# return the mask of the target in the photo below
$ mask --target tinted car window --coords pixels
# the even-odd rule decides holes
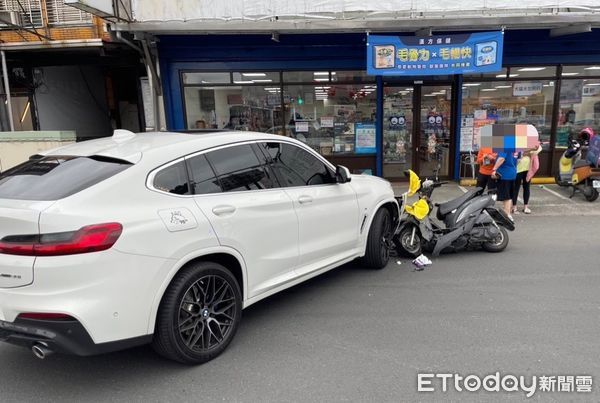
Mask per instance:
[[[44,157],[30,160],[4,172],[0,177],[0,198],[27,200],[57,200],[72,195],[111,177],[116,174],[128,168],[131,164],[127,162],[109,158],[95,157],[56,156],[58,157]]]
[[[175,194],[182,195],[187,195],[191,194],[188,183],[188,178],[185,163],[181,161],[161,170],[155,175],[153,185],[156,189]]]
[[[208,160],[214,169],[224,192],[233,191],[253,190],[273,188],[278,186],[273,177],[259,160],[251,145],[245,145],[233,146],[210,152],[206,154]]]
[[[285,186],[301,186],[325,184],[335,182],[334,177],[330,171],[322,161],[313,155],[297,146],[285,143],[271,142],[273,143],[262,143],[261,145],[272,159],[272,166],[277,172],[281,180]]]
[[[209,164],[204,154],[187,159],[188,168],[189,168],[192,191],[195,194],[205,194],[221,192],[221,188],[219,183],[212,168]]]

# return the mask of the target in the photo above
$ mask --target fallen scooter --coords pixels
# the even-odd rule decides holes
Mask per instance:
[[[509,239],[507,230],[513,231],[515,227],[513,222],[504,211],[495,207],[495,195],[483,194],[483,189],[476,188],[453,200],[437,205],[437,218],[442,224],[435,223],[430,217],[433,208],[431,196],[435,188],[442,186],[444,182],[434,181],[427,179],[422,184],[418,176],[412,171],[406,171],[409,178],[409,190],[401,196],[397,198],[401,207],[400,224],[393,238],[398,254],[415,257],[421,255],[422,251],[432,252],[433,256],[437,256],[442,252],[457,251],[465,249],[475,249],[482,248],[489,252],[502,252],[508,244]],[[420,199],[411,205],[407,203],[408,198],[418,193]]]

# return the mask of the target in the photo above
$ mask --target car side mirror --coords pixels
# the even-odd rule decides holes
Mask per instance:
[[[338,165],[336,168],[336,183],[340,183],[341,184],[346,183],[351,181],[351,176],[349,169],[344,166]]]

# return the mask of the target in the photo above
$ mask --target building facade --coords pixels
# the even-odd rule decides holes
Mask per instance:
[[[131,20],[126,23],[115,21],[115,29],[152,37],[158,59],[166,127],[172,130],[203,128],[251,130],[291,136],[305,142],[334,163],[348,166],[352,171],[376,174],[393,180],[402,178],[404,169],[411,168],[421,174],[455,178],[472,176],[469,154],[475,150],[472,139],[480,126],[498,123],[531,123],[539,130],[542,147],[540,175],[553,175],[568,137],[587,127],[600,132],[600,23],[597,17],[600,7],[592,1],[574,1],[566,7],[526,0],[513,4],[471,1],[440,5],[428,0],[415,4],[392,0],[373,5],[360,5],[353,1],[303,2],[234,1],[212,6],[176,1],[166,8],[157,0],[132,3]],[[500,30],[505,33],[502,68],[492,73],[393,77],[367,74],[367,45],[370,34],[423,38]],[[364,147],[361,140],[374,135],[374,147]]]
[[[2,71],[1,94],[0,123],[2,131],[73,131],[79,140],[106,136],[111,134],[114,128],[123,127],[138,131],[143,129],[143,114],[139,108],[139,79],[144,70],[139,61],[140,55],[125,44],[116,42],[110,35],[104,20],[94,15],[65,4],[64,0],[0,0],[0,50],[5,63]]]

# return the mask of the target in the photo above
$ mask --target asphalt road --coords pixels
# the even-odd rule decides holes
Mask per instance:
[[[599,217],[521,216],[517,218],[518,229],[511,236],[509,248],[503,253],[468,252],[435,258],[432,266],[421,272],[414,271],[409,261],[395,259],[382,271],[372,271],[350,264],[259,303],[246,310],[239,332],[229,348],[222,356],[203,366],[185,367],[159,358],[147,347],[97,357],[83,358],[55,355],[41,362],[28,351],[8,345],[0,345],[0,402],[57,401],[235,401],[258,402],[307,401],[366,401],[467,400],[472,401],[525,400],[525,393],[455,392],[432,392],[417,392],[417,373],[449,373],[485,375],[498,371],[503,375],[593,375],[593,394],[536,392],[533,400],[599,400],[600,382],[600,320],[600,244],[598,240]]]

